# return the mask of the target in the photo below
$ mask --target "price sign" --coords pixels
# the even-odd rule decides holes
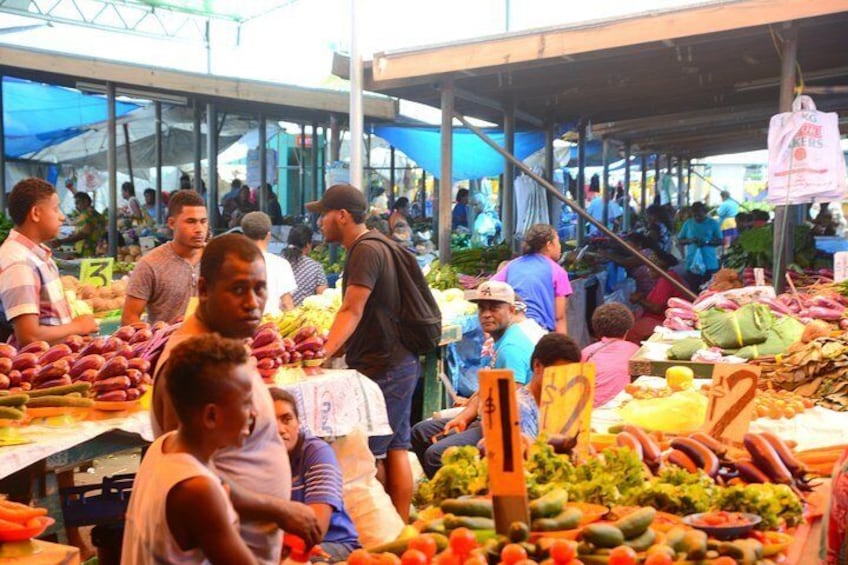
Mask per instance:
[[[96,258],[82,259],[80,267],[80,284],[89,284],[98,287],[102,287],[110,285],[112,281],[114,262],[114,258]]]
[[[564,436],[566,440],[576,442],[576,452],[581,460],[588,459],[590,450],[590,430],[595,384],[595,365],[591,363],[571,363],[571,364],[548,367],[544,372],[542,390],[540,400],[540,432],[544,432],[551,436]]]
[[[732,364],[715,364],[713,372],[713,379],[710,389],[706,420],[702,430],[712,437],[720,441],[734,445],[742,445],[744,435],[747,431],[753,415],[758,380],[761,370],[760,366]]]
[[[511,523],[518,521],[529,523],[523,463],[522,444],[516,398],[516,385],[513,372],[509,370],[480,370],[479,375],[479,391],[482,415],[483,433],[486,445],[490,491],[493,496],[493,507],[497,533],[507,534]]]
[[[840,251],[835,253],[834,254],[834,282],[841,282],[848,279],[848,251]]]
[[[765,277],[764,268],[758,267],[754,268],[754,272],[755,282],[756,286],[765,286]]]

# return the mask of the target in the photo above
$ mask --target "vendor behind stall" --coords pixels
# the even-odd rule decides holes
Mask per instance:
[[[701,202],[696,202],[691,207],[692,217],[686,220],[678,235],[679,244],[685,246],[686,279],[690,288],[696,291],[717,272],[719,265],[716,247],[722,244],[722,235],[719,224],[716,220],[708,217],[706,206]]]
[[[296,401],[290,393],[278,388],[271,388],[270,392],[273,399],[278,431],[287,449],[291,465],[292,479],[292,500],[307,505],[315,515],[322,534],[321,549],[330,556],[330,562],[344,561],[353,550],[361,547],[356,529],[344,506],[342,474],[334,451],[327,442],[301,429]]]
[[[93,207],[91,196],[84,192],[76,192],[74,196],[75,206],[77,213],[74,219],[76,230],[67,237],[54,240],[50,246],[59,246],[73,243],[76,253],[82,257],[96,257],[98,244],[106,235],[107,219]]]
[[[655,327],[663,323],[668,300],[673,297],[688,298],[675,286],[651,268],[649,272],[655,283],[651,291],[646,294],[635,292],[630,297],[630,302],[641,308],[632,329],[628,332],[627,339],[637,344],[651,336]],[[682,283],[683,281],[677,273],[670,269],[679,263],[673,255],[654,249],[655,264],[675,279]]]
[[[13,343],[20,346],[39,340],[55,343],[70,335],[85,335],[97,332],[98,327],[93,316],[83,315],[72,319],[70,307],[65,297],[57,266],[53,260],[51,251],[45,244],[55,238],[65,218],[59,207],[59,198],[54,187],[43,179],[27,178],[17,183],[9,194],[8,207],[14,226],[0,248],[0,341],[4,341],[14,332]]]

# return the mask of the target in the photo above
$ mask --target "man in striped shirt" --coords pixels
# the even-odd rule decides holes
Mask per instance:
[[[361,547],[356,529],[344,506],[342,486],[343,482],[339,465],[332,447],[321,439],[310,435],[300,430],[296,401],[286,390],[271,388],[271,395],[273,399],[278,430],[288,452],[292,471],[292,501],[303,503],[309,506],[315,514],[323,536],[320,547],[329,557],[330,562],[344,561],[353,550]]]
[[[39,178],[28,178],[16,183],[8,199],[9,214],[15,226],[0,248],[0,341],[14,333],[13,343],[19,346],[41,340],[53,344],[75,334],[84,335],[97,332],[98,327],[93,316],[83,315],[72,319],[69,305],[65,297],[58,269],[46,244],[55,239],[65,218],[59,207],[59,198],[54,187],[49,183]]]

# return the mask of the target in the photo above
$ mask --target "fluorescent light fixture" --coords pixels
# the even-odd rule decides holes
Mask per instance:
[[[189,105],[187,96],[174,95],[160,92],[116,86],[115,93],[116,97],[123,97],[153,101],[157,101],[174,105],[185,106]],[[77,81],[75,86],[79,91],[102,94],[107,94],[106,84]]]

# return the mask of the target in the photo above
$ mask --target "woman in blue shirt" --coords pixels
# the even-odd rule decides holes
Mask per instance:
[[[722,236],[719,224],[716,220],[708,217],[705,205],[701,202],[696,202],[691,207],[692,217],[684,223],[678,235],[678,240],[681,245],[685,245],[686,280],[690,287],[697,292],[700,287],[711,278],[714,273],[718,271],[719,265],[716,247],[722,244]],[[696,257],[700,251],[701,262],[696,261]]]

